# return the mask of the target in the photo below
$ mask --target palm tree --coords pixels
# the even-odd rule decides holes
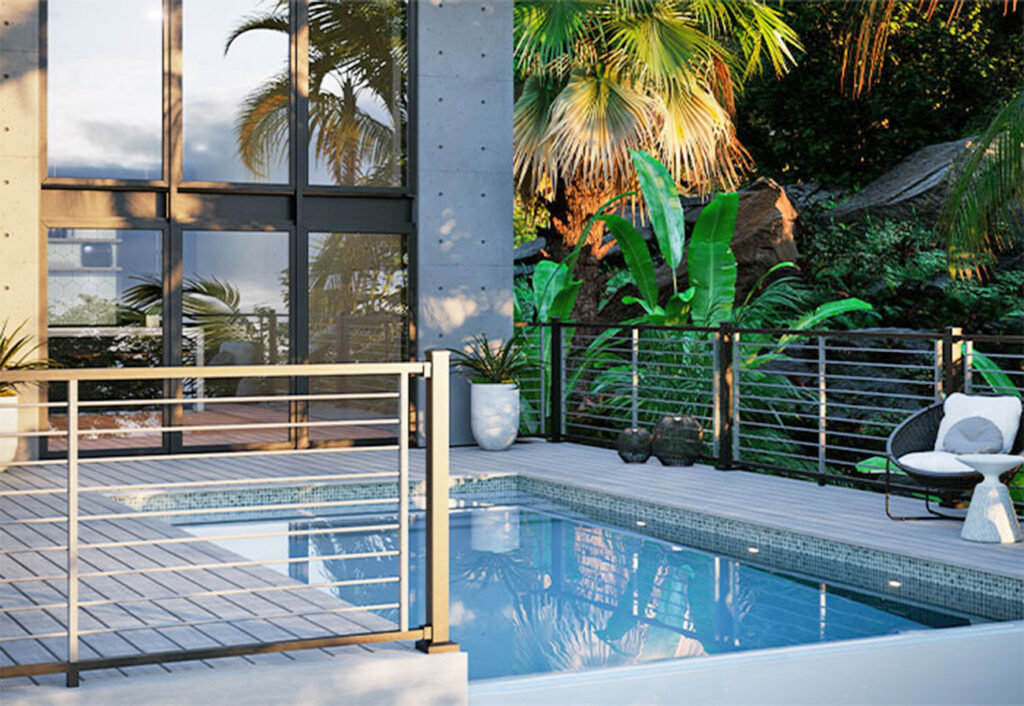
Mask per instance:
[[[981,268],[980,254],[1000,249],[1007,244],[1003,236],[1003,224],[1014,224],[1021,228],[1024,211],[1024,85],[997,113],[985,131],[962,154],[951,171],[949,191],[940,209],[938,228],[946,242],[951,273],[968,276]]]
[[[794,64],[799,41],[778,10],[759,0],[520,0],[515,6],[515,67],[522,86],[514,108],[515,172],[521,191],[544,194],[543,201],[552,217],[550,228],[538,230],[547,239],[549,256],[559,260],[575,245],[586,222],[611,195],[634,189],[634,177],[629,149],[647,150],[661,160],[684,189],[702,193],[736,187],[750,160],[734,135],[734,96],[746,79],[770,65],[779,76]],[[591,228],[579,263],[584,284],[577,301],[576,318],[594,317],[602,288],[597,265],[611,245],[602,245],[603,229]]]
[[[357,3],[344,0],[311,0],[309,7],[309,125],[315,160],[325,165],[336,185],[389,186],[401,184],[404,130],[408,105],[403,85],[409,63],[405,33],[405,3],[400,0],[365,0]],[[265,175],[271,162],[286,158],[289,108],[289,75],[285,69],[254,90],[245,100],[236,122],[236,137],[243,164],[256,176]],[[279,0],[272,10],[246,17],[226,40],[225,54],[236,39],[252,31],[289,32],[288,0]]]

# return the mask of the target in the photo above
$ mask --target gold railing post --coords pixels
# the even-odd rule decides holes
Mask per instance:
[[[426,535],[427,554],[426,589],[426,626],[429,630],[429,637],[415,643],[419,650],[430,653],[459,651],[458,645],[450,641],[449,630],[449,379],[450,350],[434,350],[429,352],[430,376],[427,381],[426,423],[427,427],[426,477],[427,482]]]

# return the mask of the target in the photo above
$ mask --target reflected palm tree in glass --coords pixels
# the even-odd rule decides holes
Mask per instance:
[[[408,65],[405,0],[312,0],[309,4],[309,121],[311,161],[324,170],[333,184],[351,186],[399,186],[403,183],[404,131],[408,109],[405,82]],[[236,119],[236,137],[242,162],[254,175],[265,176],[271,163],[287,159],[289,103],[289,79],[287,67],[248,95]],[[279,0],[271,10],[245,17],[227,39],[225,53],[235,40],[248,33],[258,31],[289,32],[288,1]],[[324,178],[310,174],[310,182],[321,183]]]

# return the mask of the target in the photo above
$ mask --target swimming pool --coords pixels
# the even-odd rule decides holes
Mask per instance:
[[[543,502],[475,507],[451,512],[451,635],[468,651],[471,680],[533,673],[569,671],[874,636],[970,624],[970,618],[848,589],[821,580],[779,573],[744,562],[643,536],[639,533],[598,523]],[[366,515],[328,518],[232,522],[184,527],[251,560],[310,559],[271,567],[305,583],[321,583],[397,575],[396,556],[340,560],[317,559],[329,555],[397,549],[395,533],[323,533],[245,540],[218,539],[240,531],[255,533],[329,529],[368,524]],[[416,625],[424,620],[424,517],[413,514],[410,526],[410,621]],[[397,583],[324,588],[353,605],[377,605],[397,600]],[[397,620],[397,610],[375,611],[390,620]]]

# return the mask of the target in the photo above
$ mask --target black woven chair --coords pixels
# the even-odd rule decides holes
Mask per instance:
[[[976,471],[954,472],[931,472],[901,464],[898,460],[906,454],[933,450],[944,411],[944,403],[936,403],[914,414],[901,423],[888,438],[887,445],[885,503],[886,513],[891,520],[960,519],[965,518],[937,512],[931,506],[929,490],[942,497],[951,498],[972,488],[983,480],[983,476]],[[899,468],[910,479],[925,488],[925,505],[928,515],[922,516],[893,516],[890,506],[890,479],[892,466]],[[1020,453],[1024,447],[1024,417],[1023,416],[1011,453]],[[1000,478],[1005,483],[1012,477],[1015,471],[1011,469]]]

